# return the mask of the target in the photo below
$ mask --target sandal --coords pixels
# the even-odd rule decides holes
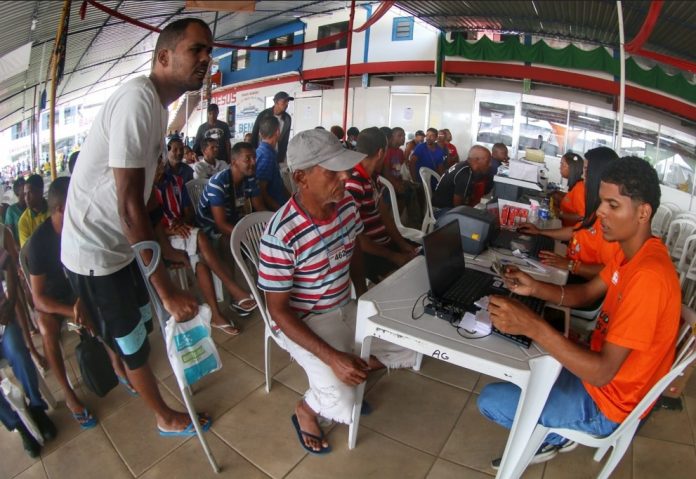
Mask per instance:
[[[94,428],[98,422],[96,418],[91,414],[87,408],[84,408],[81,413],[72,413],[73,418],[79,423],[81,429],[85,430]]]
[[[324,447],[323,444],[319,450],[315,450],[305,444],[303,436],[305,436],[318,441],[321,443],[324,439],[323,431],[320,437],[313,434],[303,431],[300,426],[299,421],[295,413],[291,417],[292,423],[296,431],[300,444],[305,451],[312,454],[316,455],[320,455],[328,453],[331,451],[331,446]]]
[[[236,302],[231,302],[230,306],[237,311],[240,316],[246,316],[248,315],[257,308],[257,304],[252,296],[250,296],[240,300]],[[243,305],[251,303],[253,306],[245,306]]]
[[[220,325],[216,325],[218,324],[211,323],[211,326],[216,329],[222,331],[225,335],[232,336],[232,337],[237,336],[241,333],[240,329],[230,324]]]
[[[122,384],[126,389],[129,395],[133,397],[138,397],[139,395],[137,391],[135,390],[127,379],[117,374],[117,378],[120,384]]]
[[[186,437],[195,436],[197,433],[192,421],[189,421],[188,425],[184,429],[177,431],[173,431],[165,430],[158,426],[157,427],[159,435],[165,437]],[[212,424],[212,420],[207,414],[203,413],[198,413],[198,420],[202,431],[205,432],[209,430]]]

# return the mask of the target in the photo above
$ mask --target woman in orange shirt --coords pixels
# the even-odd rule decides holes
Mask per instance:
[[[584,161],[581,156],[571,152],[567,152],[561,159],[560,170],[561,176],[567,180],[568,184],[568,194],[558,192],[554,194],[554,199],[558,207],[555,212],[557,217],[561,219],[563,226],[574,226],[578,224],[582,221],[585,215],[585,185],[583,179]]]
[[[541,234],[560,241],[570,241],[565,258],[550,251],[543,251],[539,254],[541,261],[545,264],[567,270],[573,274],[589,279],[597,275],[619,249],[619,245],[615,243],[610,243],[604,240],[601,229],[597,225],[596,211],[600,204],[599,189],[601,175],[610,161],[618,158],[617,154],[611,149],[607,147],[599,147],[588,151],[585,155],[587,166],[585,173],[585,195],[586,213],[584,219],[578,227],[568,226],[556,229],[541,229],[530,223],[524,223],[518,227],[520,231],[529,234]]]

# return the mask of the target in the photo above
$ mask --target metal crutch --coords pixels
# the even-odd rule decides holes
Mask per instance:
[[[155,311],[162,334],[163,339],[166,344],[166,338],[165,327],[167,318],[170,316],[163,306],[158,294],[152,285],[150,281],[151,276],[155,271],[159,264],[161,257],[161,253],[159,245],[156,241],[143,241],[132,246],[135,253],[137,263],[144,278],[151,302],[154,306]],[[212,454],[199,423],[197,414],[193,406],[190,388],[186,386],[179,384],[180,390],[189,415],[193,424],[202,447],[215,473],[220,473],[220,468]],[[142,253],[149,250],[152,251],[152,258],[149,265],[145,264]]]

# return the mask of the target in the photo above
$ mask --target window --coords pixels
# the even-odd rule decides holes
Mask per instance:
[[[555,157],[563,154],[565,150],[568,111],[567,110],[567,102],[560,102],[566,105],[566,109],[548,105],[523,102],[521,106],[521,117],[518,150],[524,151],[528,148],[539,149],[543,150],[545,155]]]
[[[488,144],[494,144],[499,142],[511,147],[512,145],[513,124],[515,116],[515,105],[501,104],[483,101],[479,103],[479,123],[476,138],[477,142]]]
[[[65,108],[64,113],[64,121],[66,125],[71,124],[75,122],[77,109],[76,107],[72,106],[73,107],[69,107]]]
[[[232,54],[231,62],[230,71],[237,71],[245,69],[249,66],[249,50],[235,50]]]
[[[413,17],[397,17],[393,19],[392,34],[392,41],[405,41],[413,39],[414,19]]]
[[[284,60],[288,58],[292,57],[292,50],[279,50],[275,51],[268,51],[268,62],[274,62]],[[289,34],[269,40],[269,47],[282,46],[293,45],[294,41],[294,34]]]
[[[321,26],[318,29],[318,40],[320,40],[344,32],[348,32],[348,20],[343,22],[338,22],[333,24]],[[317,48],[317,52],[323,52],[346,48],[347,44],[347,34],[340,39],[326,45],[321,46]]]

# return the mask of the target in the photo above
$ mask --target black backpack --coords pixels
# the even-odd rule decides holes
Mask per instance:
[[[109,357],[104,346],[99,339],[82,329],[80,332],[81,340],[75,349],[76,358],[80,368],[83,383],[93,392],[99,397],[103,397],[111,390],[118,385],[118,379],[114,371]]]

